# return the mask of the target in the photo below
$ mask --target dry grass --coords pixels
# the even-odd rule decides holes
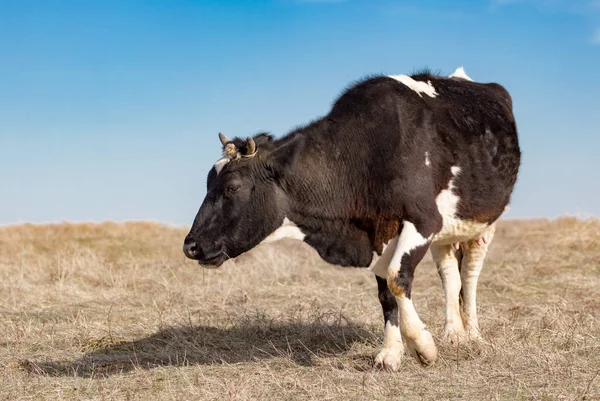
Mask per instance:
[[[371,369],[382,338],[382,320],[374,278],[366,271],[326,266],[308,246],[292,241],[265,245],[218,270],[204,270],[184,258],[179,248],[186,231],[148,223],[85,225],[17,226],[0,228],[0,398],[9,400],[30,399],[347,399],[547,399],[600,399],[600,221],[561,219],[553,221],[510,221],[501,223],[481,280],[479,295],[480,318],[487,344],[451,346],[440,343],[443,321],[443,298],[439,279],[429,256],[418,268],[414,292],[415,305],[438,341],[441,356],[433,367],[425,370],[407,355],[400,372],[388,373]]]

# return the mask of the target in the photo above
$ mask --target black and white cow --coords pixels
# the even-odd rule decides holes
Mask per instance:
[[[342,266],[367,267],[376,275],[385,324],[383,348],[376,358],[376,364],[393,371],[398,368],[404,350],[403,339],[411,354],[425,366],[437,359],[437,348],[430,333],[420,319],[411,301],[411,290],[415,267],[430,248],[444,286],[446,302],[445,336],[450,339],[480,337],[475,303],[477,280],[498,219],[507,207],[517,178],[521,156],[510,94],[499,84],[473,82],[460,67],[447,78],[424,72],[413,75],[377,76],[363,80],[346,89],[335,102],[327,115],[278,139],[266,134],[231,140],[220,134],[224,155],[208,173],[207,193],[183,246],[185,255],[203,265],[220,266],[226,259],[236,257],[262,243],[285,237],[299,238],[313,247],[326,262]],[[459,299],[462,293],[465,322],[461,319]]]

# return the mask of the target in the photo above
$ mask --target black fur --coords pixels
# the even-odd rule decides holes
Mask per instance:
[[[382,308],[384,319],[384,327],[389,321],[392,326],[399,326],[398,317],[398,305],[395,297],[389,289],[387,284],[387,280],[380,277],[376,276],[378,288],[378,297]]]

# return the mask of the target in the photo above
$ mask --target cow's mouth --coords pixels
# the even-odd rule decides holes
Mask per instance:
[[[207,258],[199,259],[198,262],[202,267],[211,269],[215,269],[219,267],[228,259],[229,259],[225,252],[221,251],[215,256]]]

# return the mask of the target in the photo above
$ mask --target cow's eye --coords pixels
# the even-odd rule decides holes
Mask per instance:
[[[229,193],[234,193],[238,192],[241,187],[241,185],[239,184],[230,184],[227,189]]]

